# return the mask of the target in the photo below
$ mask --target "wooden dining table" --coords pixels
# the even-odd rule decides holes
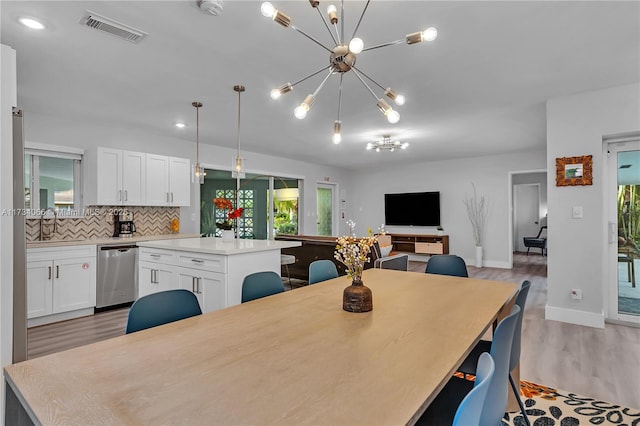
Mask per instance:
[[[10,388],[34,424],[191,425],[397,425],[414,423],[437,395],[461,362],[517,292],[517,286],[513,283],[378,269],[364,271],[363,282],[373,291],[373,311],[366,313],[352,313],[342,310],[342,292],[351,279],[342,277],[165,325],[8,366],[3,372]]]

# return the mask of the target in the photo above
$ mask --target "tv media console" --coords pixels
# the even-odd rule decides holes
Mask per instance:
[[[377,236],[382,246],[383,244],[380,237],[386,237],[386,241],[393,245],[392,252],[400,252],[420,254],[449,254],[449,239],[448,235],[405,234],[397,234],[389,233],[383,236]]]

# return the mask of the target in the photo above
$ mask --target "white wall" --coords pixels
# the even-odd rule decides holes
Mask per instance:
[[[348,209],[350,216],[356,223],[357,234],[364,234],[369,226],[375,231],[384,221],[384,193],[439,191],[441,202],[441,222],[446,234],[450,236],[449,247],[450,253],[459,255],[469,263],[475,263],[475,244],[472,234],[472,230],[463,201],[466,194],[472,194],[471,182],[475,184],[479,195],[485,195],[489,203],[489,212],[484,240],[484,266],[510,268],[509,257],[509,193],[511,189],[509,185],[509,171],[545,169],[545,150],[486,157],[466,158],[443,161],[410,164],[400,167],[396,165],[387,168],[355,173],[351,182],[347,187]],[[400,233],[435,233],[435,229],[427,227],[394,227],[388,226],[386,231]]]
[[[76,147],[88,150],[86,154],[91,155],[98,146],[159,154],[186,158],[190,158],[193,164],[195,157],[195,143],[174,137],[169,129],[165,135],[155,134],[123,124],[103,123],[74,120],[72,116],[44,115],[25,111],[25,139],[30,142]],[[343,169],[298,161],[272,156],[242,151],[241,155],[247,159],[246,171],[252,173],[269,173],[280,176],[288,176],[304,179],[304,185],[302,189],[304,210],[302,220],[301,234],[316,235],[316,182],[337,183],[339,190],[350,173]],[[236,151],[232,149],[200,143],[200,162],[208,168],[230,170]],[[181,233],[199,233],[199,215],[200,207],[199,186],[193,184],[191,196],[191,208],[181,208]],[[89,182],[94,178],[95,171],[85,166],[84,175],[85,182]],[[342,228],[338,233],[345,232]],[[341,226],[345,223],[340,221]]]
[[[603,136],[612,135],[640,130],[640,84],[628,85],[552,99],[547,102],[547,155],[549,216],[548,243],[549,256],[548,265],[548,296],[546,310],[546,318],[599,327],[604,327],[604,286],[608,286],[607,277],[607,244],[604,196],[606,180],[603,153]],[[555,187],[555,158],[593,155],[593,186]],[[569,295],[572,288],[582,288],[583,301],[573,301]],[[571,219],[572,206],[583,206],[583,219]]]
[[[13,170],[12,107],[16,106],[16,85],[15,50],[5,45],[0,45],[0,197],[2,210],[7,209],[11,210],[13,206]],[[0,366],[3,367],[12,363],[13,329],[13,220],[10,214],[3,214],[0,218],[0,355]],[[4,380],[2,379],[0,393],[0,424],[4,424],[5,394]]]

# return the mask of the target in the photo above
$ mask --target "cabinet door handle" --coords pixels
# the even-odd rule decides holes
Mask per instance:
[[[191,259],[192,262],[201,264],[204,263],[204,260],[198,259]]]
[[[171,192],[171,200],[169,201],[173,202],[174,200],[173,192]]]
[[[159,258],[162,256],[158,254],[151,254],[148,256],[155,258]]]
[[[122,190],[119,190],[118,193],[118,201],[122,201]]]
[[[167,192],[166,195],[166,202],[169,202],[170,200],[169,192]]]
[[[127,190],[124,190],[124,201],[128,201],[128,194]]]
[[[56,274],[55,278],[59,278],[59,265],[56,265]]]
[[[48,279],[51,280],[52,278],[52,268],[50,265],[48,268]]]
[[[194,276],[192,278],[192,291],[193,293],[197,293],[197,282],[198,278]]]

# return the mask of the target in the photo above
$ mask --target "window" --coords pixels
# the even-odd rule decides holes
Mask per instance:
[[[82,155],[78,153],[53,151],[31,148],[25,148],[25,209],[33,211],[39,211],[49,208],[60,210],[74,210],[79,208],[81,204],[80,186],[81,182],[81,163]]]

